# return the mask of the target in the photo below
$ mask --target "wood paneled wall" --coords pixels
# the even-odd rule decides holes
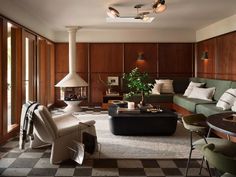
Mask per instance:
[[[121,91],[122,85],[121,79],[124,72],[129,72],[137,66],[141,71],[146,72],[154,79],[158,77],[189,77],[193,76],[194,70],[193,66],[194,52],[194,43],[77,43],[77,72],[89,83],[88,98],[88,105],[98,105],[102,103],[102,98],[105,93],[106,89],[104,85],[99,79],[99,75],[103,81],[107,81],[107,76],[118,76],[120,79],[120,86],[112,88],[116,91]],[[68,72],[68,43],[55,43],[56,73],[56,83],[60,81]],[[137,57],[140,52],[144,54],[144,61],[137,61]],[[59,98],[59,90],[57,87],[56,96],[56,102]]]
[[[3,97],[3,73],[1,68],[2,68],[3,63],[2,59],[3,61],[3,20],[4,19],[0,18],[0,87],[1,85],[0,90],[0,138],[4,137],[3,136],[3,130],[2,132],[3,128],[3,101],[2,103]]]
[[[41,38],[39,39],[38,40],[38,59],[37,68],[38,66],[37,72],[38,78],[37,97],[37,101],[41,104],[48,106],[53,104],[55,99],[55,90],[54,86],[55,80],[55,61],[54,52],[55,54],[54,48],[54,44],[47,41],[47,40]]]
[[[164,43],[158,45],[158,59],[159,65],[158,63],[159,69],[159,77],[171,77],[169,76],[176,77],[189,77],[193,76],[194,70],[193,62],[194,60],[194,44],[184,43]]]
[[[90,102],[94,104],[101,103],[103,95],[105,94],[106,87],[99,79],[99,75],[102,80],[106,82],[108,76],[117,76],[121,77],[121,76],[123,72],[123,44],[119,44],[115,43],[114,44],[102,43],[92,43],[94,44],[90,44],[90,74],[91,72],[90,79]]]
[[[197,76],[200,77],[219,79],[232,80],[236,80],[236,32],[231,32],[233,33],[230,33],[215,37],[204,41],[198,42],[196,46],[197,56]],[[208,60],[201,60],[201,56],[204,51],[208,51]]]
[[[155,43],[145,43],[147,44],[139,43],[126,43],[124,49],[124,56],[125,60],[124,65],[124,72],[126,73],[131,71],[134,67],[138,67],[142,72],[148,72],[152,77],[156,78],[157,76],[157,44]],[[137,60],[138,53],[143,53],[144,60]]]

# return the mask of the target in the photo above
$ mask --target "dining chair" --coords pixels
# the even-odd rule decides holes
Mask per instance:
[[[229,149],[222,149],[222,146],[219,150],[217,146],[218,145],[212,144],[206,144],[208,145],[204,145],[201,150],[204,156],[209,163],[211,165],[221,172],[221,177],[236,177],[236,157],[235,148],[234,144],[231,148],[231,150]]]
[[[207,144],[212,143],[216,145],[217,145],[217,150],[220,151],[227,153],[229,154],[227,155],[235,155],[232,153],[236,152],[235,150],[236,148],[236,144],[226,139],[210,137],[205,136],[208,132],[208,127],[206,122],[207,118],[202,114],[193,114],[195,115],[191,115],[183,117],[182,116],[182,121],[185,128],[190,131],[190,150],[189,157],[187,163],[186,171],[185,176],[189,175],[188,174],[189,166],[191,158],[192,152],[195,149],[201,151],[202,147]],[[193,141],[193,133],[194,133],[200,136],[200,139]],[[206,165],[210,176],[211,176],[211,173],[209,165],[207,159],[206,161]],[[203,160],[202,161],[200,168],[200,175],[201,173],[201,172],[203,164]],[[206,158],[203,155],[203,159]]]

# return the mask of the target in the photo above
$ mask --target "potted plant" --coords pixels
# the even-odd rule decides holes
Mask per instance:
[[[129,98],[133,96],[135,94],[141,94],[141,97],[140,106],[144,106],[145,105],[144,98],[145,95],[149,95],[150,94],[153,87],[153,83],[152,83],[150,78],[148,74],[140,72],[138,68],[136,66],[136,68],[131,71],[131,72],[126,74],[126,73],[123,74],[123,78],[127,83],[127,85],[130,90],[131,91],[124,96],[128,98]]]

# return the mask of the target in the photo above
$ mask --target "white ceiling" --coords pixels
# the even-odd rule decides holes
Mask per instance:
[[[122,16],[136,15],[136,9],[132,8],[137,4],[145,4],[144,9],[150,9],[154,0],[0,0],[0,13],[7,16],[20,23],[29,27],[30,23],[34,25],[33,30],[42,31],[46,29],[52,33],[56,32],[65,31],[65,26],[72,25],[77,25],[84,29],[90,30],[99,29],[126,29],[130,30],[135,29],[148,30],[161,30],[165,29],[178,30],[184,29],[185,30],[192,30],[196,31],[220,20],[233,15],[236,14],[236,0],[166,0],[167,10],[162,13],[154,15],[156,17],[151,24],[143,23],[107,23],[106,20],[107,15],[106,13],[108,5],[114,7],[119,11]]]
[[[43,22],[54,31],[64,31],[66,25],[78,25],[84,28],[95,29],[106,28],[157,28],[161,29],[164,28],[192,29],[197,30],[222,19],[232,15],[236,14],[236,0],[166,0],[167,10],[160,14],[156,14],[156,19],[150,24],[138,24],[120,23],[116,24],[112,23],[106,23],[105,18],[107,17],[106,13],[107,7],[111,5],[120,11],[121,15],[135,15],[137,10],[132,7],[136,4],[145,4],[144,8],[150,8],[154,0],[4,0],[12,2],[12,5],[17,6],[36,19],[38,19]]]

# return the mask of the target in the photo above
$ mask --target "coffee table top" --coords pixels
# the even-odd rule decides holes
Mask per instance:
[[[236,136],[236,122],[234,122],[227,120],[227,119],[232,117],[233,115],[232,111],[231,113],[223,113],[212,115],[207,118],[207,123],[209,126],[209,127],[218,131],[222,132],[231,136]]]
[[[141,111],[138,109],[133,110],[129,111],[130,110],[124,111],[118,111],[118,107],[113,105],[109,107],[108,114],[113,117],[173,117],[177,118],[178,117],[176,113],[168,109],[162,109],[162,111],[160,112],[149,112]]]

